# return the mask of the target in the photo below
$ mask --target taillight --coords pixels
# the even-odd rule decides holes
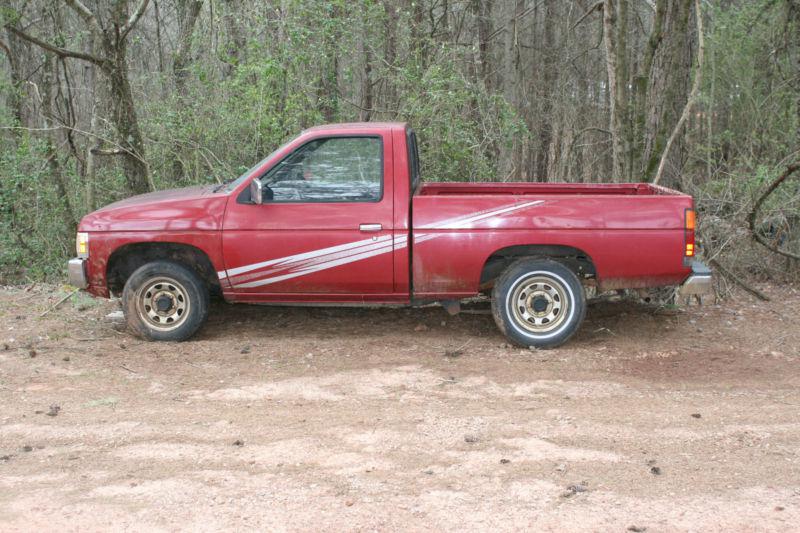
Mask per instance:
[[[685,257],[694,257],[696,252],[695,245],[695,238],[696,216],[694,209],[685,209]]]

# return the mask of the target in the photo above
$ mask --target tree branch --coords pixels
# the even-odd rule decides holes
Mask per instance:
[[[695,9],[697,22],[698,40],[697,63],[695,77],[689,97],[677,124],[669,138],[662,154],[656,174],[652,182],[654,184],[658,184],[663,174],[669,152],[673,144],[684,124],[688,118],[699,92],[702,80],[703,69],[704,41],[702,15],[700,0],[695,0]]]
[[[129,153],[121,149],[112,149],[92,148],[91,151],[94,155],[99,155],[109,156],[122,155]]]
[[[19,37],[36,45],[61,57],[70,57],[87,61],[95,64],[102,68],[106,69],[106,62],[102,59],[90,54],[69,50],[53,45],[26,33],[12,26],[6,26],[7,29]]]
[[[603,0],[599,0],[594,4],[574,23],[571,28],[573,30],[585,20],[589,16],[596,11],[600,10],[603,6]]]
[[[65,3],[70,7],[82,18],[90,25],[92,30],[102,35],[103,31],[94,13],[89,9],[79,0],[65,0]]]
[[[763,301],[770,301],[770,298],[762,292],[750,286],[721,264],[715,259],[711,259],[709,262],[718,269],[718,271],[737,285],[752,295]]]
[[[124,40],[127,35],[133,28],[137,22],[141,17],[144,13],[149,3],[149,0],[141,0],[140,4],[128,20],[126,24],[122,27],[120,35],[120,39]]]
[[[774,192],[789,176],[800,169],[800,163],[789,165],[782,175],[774,181],[758,199],[755,203],[753,208],[748,217],[748,222],[751,233],[753,237],[756,241],[775,253],[800,261],[800,255],[780,249],[776,246],[769,242],[761,235],[756,230],[756,220],[757,214],[761,206],[768,196]]]
[[[546,2],[546,0],[542,0],[536,4],[529,7],[520,13],[515,15],[511,17],[507,24],[505,24],[496,29],[493,33],[488,36],[486,40],[488,42],[492,40],[497,36],[504,32],[508,26],[517,21],[518,21],[533,12]]]
[[[587,127],[580,131],[575,135],[576,138],[585,133],[590,131],[594,131],[608,135],[612,135],[612,132],[606,129],[601,128],[597,127]]]

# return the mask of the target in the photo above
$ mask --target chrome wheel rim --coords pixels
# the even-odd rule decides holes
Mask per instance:
[[[567,290],[559,281],[547,276],[536,275],[526,279],[517,284],[510,297],[509,301],[514,321],[523,329],[534,334],[544,334],[554,331],[564,323],[570,312],[570,303]]]
[[[166,277],[158,277],[147,281],[137,296],[137,311],[140,317],[149,327],[162,331],[174,330],[184,322],[189,313],[191,305],[184,286],[172,278]]]

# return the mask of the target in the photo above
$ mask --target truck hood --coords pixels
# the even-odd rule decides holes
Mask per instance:
[[[215,186],[196,186],[192,187],[154,192],[131,197],[111,204],[89,214],[83,217],[78,230],[88,232],[95,231],[212,231],[221,229],[223,216],[228,196],[225,192],[214,192]]]

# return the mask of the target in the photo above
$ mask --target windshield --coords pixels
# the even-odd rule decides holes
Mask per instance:
[[[295,139],[291,139],[279,147],[252,167],[246,171],[239,177],[232,181],[223,183],[220,189],[224,188],[224,190],[227,194],[231,192],[247,179],[267,161],[290,144]]]

